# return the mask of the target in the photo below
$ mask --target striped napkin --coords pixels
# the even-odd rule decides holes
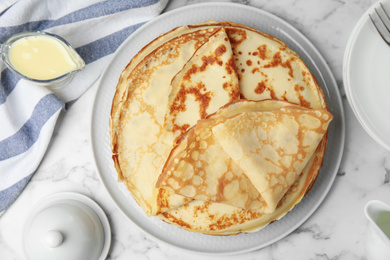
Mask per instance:
[[[33,175],[46,152],[49,143],[59,114],[66,111],[66,106],[79,98],[98,78],[114,52],[125,39],[145,22],[159,15],[167,4],[168,0],[82,0],[53,1],[49,0],[13,0],[14,4],[8,8],[3,6],[4,11],[0,15],[0,43],[4,42],[13,34],[25,31],[45,31],[57,34],[66,39],[76,50],[84,60],[86,64],[85,69],[76,75],[70,84],[55,92],[43,87],[39,87],[20,79],[15,75],[0,61],[1,72],[0,77],[0,215],[16,200]]]

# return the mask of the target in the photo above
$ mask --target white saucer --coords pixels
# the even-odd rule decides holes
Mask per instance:
[[[360,123],[372,138],[388,150],[390,150],[390,104],[389,100],[390,94],[390,47],[383,40],[370,20],[369,14],[375,12],[375,8],[379,6],[379,1],[368,9],[356,25],[350,36],[346,49],[343,64],[343,75],[345,91],[349,102],[354,112]],[[390,14],[390,1],[382,1],[384,7]]]
[[[30,213],[24,225],[22,246],[24,254],[27,259],[97,259],[101,260],[106,259],[111,243],[111,231],[109,222],[104,212],[97,203],[88,197],[78,193],[68,192],[64,192],[51,195],[42,199]]]

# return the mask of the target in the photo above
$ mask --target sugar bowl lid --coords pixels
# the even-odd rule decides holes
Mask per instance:
[[[40,201],[27,218],[23,230],[23,236],[22,245],[24,253],[27,259],[55,259],[59,260],[66,259],[82,260],[89,259],[94,259],[98,260],[106,258],[111,242],[111,232],[109,223],[107,218],[103,211],[98,204],[88,197],[77,193],[65,192],[51,195]]]

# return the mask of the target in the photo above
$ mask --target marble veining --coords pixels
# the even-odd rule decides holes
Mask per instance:
[[[355,117],[348,103],[343,89],[342,68],[344,51],[352,29],[363,14],[376,0],[356,0],[352,1],[336,0],[281,0],[277,1],[259,0],[226,1],[235,2],[260,8],[281,18],[292,25],[306,36],[318,49],[328,63],[336,79],[345,110],[346,126],[346,139],[344,155],[334,183],[329,193],[320,206],[306,222],[289,235],[277,242],[263,249],[239,255],[239,259],[290,259],[335,260],[343,259],[360,260],[368,260],[366,242],[368,223],[363,211],[365,203],[373,199],[379,199],[390,205],[390,152],[378,145],[362,128]],[[37,202],[47,195],[63,191],[79,192],[91,197],[105,210],[111,224],[112,234],[112,245],[107,260],[134,259],[237,259],[238,256],[220,256],[200,255],[169,246],[144,233],[124,216],[116,207],[99,179],[91,151],[90,122],[93,101],[97,88],[96,84],[75,102],[61,115],[52,141],[45,157],[29,185],[17,201],[0,219],[0,259],[23,259],[21,248],[21,241],[23,225],[26,216]],[[197,0],[171,0],[166,8],[165,12],[182,6],[205,2]]]

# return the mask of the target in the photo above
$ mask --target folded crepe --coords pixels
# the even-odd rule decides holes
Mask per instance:
[[[165,131],[163,127],[168,101],[169,90],[172,79],[183,67],[186,62],[190,59],[198,48],[205,43],[212,34],[216,32],[219,28],[187,30],[189,28],[178,28],[159,37],[142,49],[132,60],[121,74],[113,100],[110,121],[110,128],[112,156],[119,180],[124,183],[136,201],[140,205],[147,215],[155,215],[157,211],[157,195],[159,191],[155,187],[155,182],[172,147],[162,142]],[[183,204],[185,198],[178,196],[170,196],[167,200],[172,204],[176,203]]]
[[[250,27],[232,22],[225,22],[208,21],[203,23],[188,25],[189,29],[200,29],[224,27],[232,47],[235,64],[239,78],[240,90],[240,95],[242,99],[253,100],[264,100],[268,99],[279,100],[284,100],[296,104],[310,108],[323,108],[328,109],[323,92],[309,68],[298,55],[279,39]],[[324,155],[327,141],[327,136],[325,136],[319,145],[315,155],[321,161]],[[317,169],[312,177],[312,185],[318,176],[319,168],[315,166]]]
[[[187,230],[216,235],[255,231],[280,218],[295,206],[308,191],[313,184],[321,167],[326,145],[326,135],[295,182],[281,199],[275,211],[269,215],[245,209],[227,204],[194,199],[173,193],[165,189],[155,187],[157,180],[174,145],[174,141],[178,139],[181,132],[172,131],[166,122],[172,80],[194,56],[195,52],[208,41],[222,27],[227,35],[233,54],[234,65],[238,74],[241,99],[254,100],[274,99],[275,103],[269,105],[273,110],[280,99],[310,108],[326,108],[324,96],[313,75],[297,54],[291,50],[280,40],[249,27],[234,23],[209,21],[204,23],[180,27],[162,35],[144,47],[131,61],[121,74],[113,100],[110,121],[111,145],[114,164],[117,171],[119,180],[123,182],[136,201],[147,215],[154,215],[166,222]],[[172,111],[173,118],[180,117],[178,111]],[[164,138],[170,135],[171,143]],[[177,123],[174,118],[172,125]],[[177,121],[178,125],[184,125]]]
[[[224,29],[221,28],[213,34],[206,43],[201,46],[184,66],[182,70],[176,74],[172,81],[168,99],[168,104],[165,118],[164,127],[166,131],[165,142],[172,146],[172,139],[177,139],[199,120],[215,112],[222,106],[240,98],[238,77],[234,65],[232,49],[229,41]]]
[[[213,120],[209,119],[199,120],[196,126],[190,129],[179,141],[178,145],[173,149],[157,182],[156,187],[165,189],[167,192],[182,195],[192,200],[194,199],[222,203],[246,209],[255,210],[263,209],[266,205],[263,199],[239,166],[238,166],[215,140],[212,132]],[[171,205],[175,209],[178,205]]]
[[[223,108],[229,110],[230,117],[220,117],[216,116],[199,121],[185,136],[175,148],[168,159],[157,183],[157,187],[162,187],[172,192],[194,199],[230,204],[234,206],[265,213],[272,213],[283,196],[296,180],[312,156],[325,133],[332,118],[331,114],[326,109],[309,109],[287,104],[279,109],[261,111],[265,106],[258,103],[273,101],[260,101],[249,104],[254,110],[248,110],[249,105],[244,102],[239,102],[232,108]]]
[[[238,98],[239,94],[238,78],[235,69],[232,64],[233,56],[231,47],[223,28],[210,28],[203,30],[194,30],[193,32],[174,37],[168,41],[156,40],[163,43],[141,59],[142,53],[135,56],[142,61],[135,66],[129,65],[130,73],[126,69],[123,73],[114,98],[111,121],[111,130],[113,158],[120,180],[124,182],[138,203],[148,215],[154,215],[166,208],[164,204],[180,206],[188,202],[187,198],[171,194],[167,195],[155,187],[155,182],[173,145],[175,131],[180,133],[197,122],[197,120],[215,112],[219,107]],[[215,77],[211,81],[210,73]],[[176,30],[171,33],[176,36]],[[121,100],[116,96],[122,95]]]

